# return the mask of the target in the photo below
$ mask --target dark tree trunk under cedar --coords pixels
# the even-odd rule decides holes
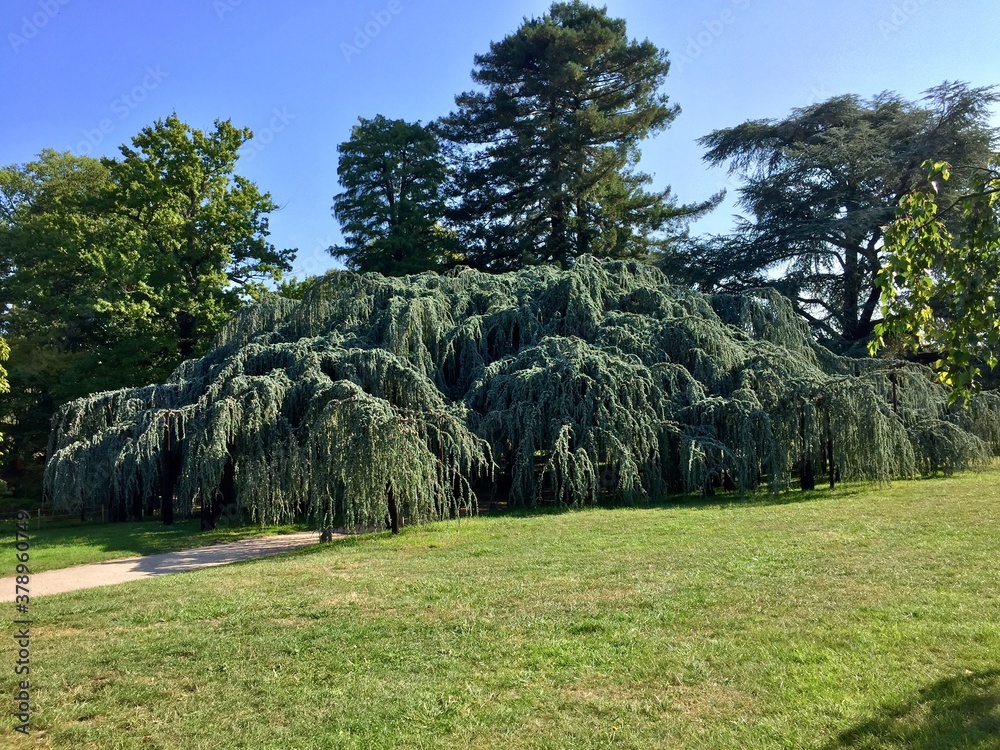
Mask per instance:
[[[143,513],[142,502],[142,494],[139,490],[139,485],[136,481],[136,490],[134,495],[132,495],[132,516],[137,521],[141,521]]]
[[[173,456],[173,437],[169,417],[164,423],[164,440],[161,459],[161,519],[164,525],[171,525],[174,521],[174,494],[175,476]]]
[[[203,531],[213,530],[215,527],[215,522],[213,518],[213,503],[211,498],[207,497],[203,497],[201,505],[200,516],[200,530]]]
[[[723,488],[727,491],[734,491],[738,488],[732,477],[728,471],[722,471],[722,484]]]
[[[834,459],[833,442],[829,414],[826,414],[826,459],[828,472],[829,484],[831,489],[835,489],[836,477],[836,467]]]
[[[805,415],[804,410],[800,414],[800,435],[802,442],[802,450],[800,464],[800,490],[813,490],[816,488],[815,475],[811,452],[807,441]]]
[[[196,318],[187,311],[182,311],[177,314],[177,326],[179,339],[178,344],[178,352],[183,359],[188,359],[194,356],[196,349]]]
[[[142,520],[143,516],[143,501],[140,478],[137,473],[135,481],[136,481],[136,489],[131,499],[132,505],[132,512],[135,520]],[[124,509],[125,501],[123,497],[123,507]]]
[[[388,503],[389,525],[393,534],[399,534],[399,512],[394,493],[390,488],[388,495]]]
[[[128,499],[124,493],[118,499],[118,501],[112,509],[110,515],[113,522],[123,522],[127,520],[128,514]],[[141,505],[141,497],[139,501]]]
[[[811,457],[804,456],[802,462],[800,470],[800,488],[803,490],[814,490],[816,487],[815,473]]]

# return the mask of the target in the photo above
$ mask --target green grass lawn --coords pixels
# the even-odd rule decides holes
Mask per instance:
[[[654,748],[918,748],[1000,748],[1000,510],[996,472],[893,485],[892,489],[817,491],[800,502],[769,500],[478,518],[347,540],[264,560],[40,599],[33,604],[32,654],[33,732],[27,739],[13,734],[13,709],[5,709],[0,744],[14,748]],[[10,637],[0,639],[1,689],[14,695]]]
[[[30,521],[30,568],[33,573],[99,561],[187,549],[257,536],[303,530],[305,526],[234,526],[201,533],[199,520],[186,520],[166,527],[153,519],[146,522],[70,524],[35,528],[34,521]],[[4,541],[0,554],[12,563],[6,568],[0,560],[0,577],[13,574],[15,534],[13,521],[0,524],[0,532]]]

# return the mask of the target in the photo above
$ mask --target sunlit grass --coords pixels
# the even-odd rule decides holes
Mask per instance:
[[[265,560],[41,599],[35,605],[32,669],[35,726],[29,740],[14,736],[10,717],[0,731],[0,742],[15,747],[94,748],[521,748],[997,748],[1000,729],[1000,597],[997,587],[1000,517],[996,471],[875,489],[817,490],[800,503],[769,499],[472,519],[352,539]],[[11,695],[12,670],[5,669],[0,688]],[[8,638],[0,652],[4,664],[14,661]]]

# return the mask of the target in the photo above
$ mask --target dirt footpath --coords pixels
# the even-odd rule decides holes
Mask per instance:
[[[313,531],[245,539],[228,543],[179,551],[93,563],[32,574],[29,587],[31,598],[114,584],[156,576],[229,564],[239,561],[264,557],[301,548],[319,543],[319,533]],[[0,578],[0,600],[13,603],[15,595],[15,577]]]

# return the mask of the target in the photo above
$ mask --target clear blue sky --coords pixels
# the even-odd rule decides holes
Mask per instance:
[[[335,264],[323,249],[340,238],[329,208],[337,190],[337,144],[345,140],[357,117],[377,114],[427,122],[452,109],[454,95],[469,88],[474,55],[517,28],[524,17],[542,15],[551,3],[541,0],[508,0],[504,3],[415,0],[299,0],[3,0],[0,16],[0,97],[7,113],[0,121],[0,164],[23,163],[45,148],[111,156],[141,128],[174,112],[191,126],[208,129],[217,117],[254,129],[260,140],[247,150],[237,169],[271,193],[283,208],[271,218],[272,239],[279,247],[298,247],[297,275],[321,273]],[[607,0],[610,14],[627,19],[630,36],[649,39],[669,51],[674,62],[665,90],[683,110],[672,127],[644,145],[642,169],[654,175],[656,187],[670,184],[682,201],[697,201],[730,184],[724,171],[706,169],[696,137],[753,118],[779,118],[795,108],[845,92],[868,96],[890,89],[912,99],[946,79],[981,85],[1000,84],[997,32],[1000,27],[1000,3],[995,0],[704,0]],[[726,231],[735,210],[729,203],[698,224],[698,231]]]

